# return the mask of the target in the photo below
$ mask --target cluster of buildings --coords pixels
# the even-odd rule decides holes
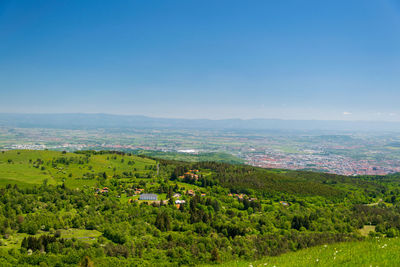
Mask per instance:
[[[144,189],[138,188],[136,188],[134,192],[135,195],[139,195],[143,193]]]
[[[373,160],[356,160],[345,156],[333,154],[326,154],[318,152],[314,153],[293,153],[267,152],[265,153],[251,153],[247,154],[245,159],[247,164],[259,167],[268,168],[288,169],[297,170],[316,170],[325,172],[350,176],[355,175],[384,175],[392,173],[400,172],[400,162],[396,162],[395,160],[383,160],[380,162]]]
[[[143,193],[144,189],[135,189],[135,194],[139,194],[140,195],[138,199],[138,200],[147,201],[157,202],[158,200],[158,195],[153,193]],[[186,204],[186,200],[180,198],[183,196],[179,193],[175,193],[172,197],[176,200],[174,202],[176,206],[179,209],[181,205]],[[186,195],[191,196],[195,196],[196,194],[194,190],[188,189],[185,193]],[[162,201],[160,199],[159,203],[167,204],[167,200]],[[129,203],[133,202],[134,201],[133,199],[129,199]],[[201,196],[206,196],[206,194],[201,192]]]
[[[250,198],[245,194],[235,194],[229,193],[228,196],[231,197],[237,198],[239,200],[248,199],[250,201],[255,201],[258,199],[256,198]]]
[[[96,187],[95,193],[97,194],[102,193],[100,194],[105,194],[109,192],[109,188],[107,187],[103,187],[103,189],[97,188]]]
[[[178,177],[181,179],[188,178],[189,178],[193,180],[197,180],[196,181],[199,179],[199,174],[198,176],[199,170],[189,170],[189,171]]]
[[[56,150],[77,151],[81,150],[100,149],[121,150],[125,149],[138,150],[136,149],[151,150],[160,150],[164,151],[166,149],[152,146],[140,145],[132,145],[110,144],[86,144],[64,143],[60,143],[55,145],[37,144],[14,144],[4,147],[4,149],[9,150],[19,149],[32,150],[39,150],[52,149]]]
[[[5,147],[5,149],[9,149],[11,150],[15,149],[22,150],[22,149],[27,150],[41,150],[48,149],[48,147],[46,145],[42,144],[14,144],[8,147]]]
[[[229,193],[228,196],[231,197],[237,198],[237,199],[241,200],[247,195],[243,194],[235,194]]]

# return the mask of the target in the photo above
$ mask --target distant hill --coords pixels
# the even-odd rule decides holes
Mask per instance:
[[[221,162],[233,164],[243,164],[244,160],[237,157],[233,155],[226,153],[217,152],[192,154],[192,153],[168,152],[159,151],[145,150],[136,150],[131,152],[140,155],[144,155],[150,157],[171,160],[191,162],[197,162],[206,161]]]
[[[313,130],[332,131],[400,131],[400,122],[359,121],[332,121],[310,120],[291,120],[269,119],[251,119],[247,120],[239,119],[225,119],[221,120],[199,119],[183,119],[157,118],[134,115],[89,114],[14,114],[0,113],[0,126],[7,127],[36,128],[82,129],[111,128],[151,128],[204,129],[227,130],[290,130],[309,131]]]

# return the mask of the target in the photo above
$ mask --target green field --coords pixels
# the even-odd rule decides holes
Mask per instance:
[[[96,242],[97,238],[101,236],[101,233],[95,230],[77,229],[71,228],[69,229],[62,229],[58,230],[61,238],[68,239],[74,239],[79,240],[83,242],[90,243]],[[0,248],[7,249],[11,249],[15,248],[18,249],[21,247],[21,243],[24,238],[29,236],[31,236],[25,233],[12,233],[6,238],[0,238],[0,244],[1,244]],[[44,231],[38,231],[38,233],[32,236],[38,237],[42,235],[46,235],[51,233]]]
[[[107,176],[116,177],[125,177],[124,172],[130,172],[141,177],[155,172],[148,167],[154,167],[156,163],[153,160],[136,156],[106,155],[92,155],[88,158],[83,154],[65,153],[54,151],[14,150],[0,153],[0,186],[11,184],[16,184],[21,187],[40,185],[46,180],[48,184],[53,184],[53,185],[65,183],[67,187],[77,188],[85,185],[93,187],[97,183],[96,178],[101,177],[100,173],[106,172]],[[61,159],[65,159],[73,161],[73,163],[65,164],[57,162],[53,164],[53,162]],[[45,162],[35,168],[35,162],[39,159]],[[135,163],[129,165],[129,161]]]
[[[102,235],[99,231],[94,230],[78,229],[71,228],[69,229],[64,229],[60,230],[60,234],[61,238],[68,239],[73,239],[73,238],[86,242],[91,243],[95,241],[96,241],[96,239]]]
[[[289,267],[294,266],[303,267],[312,266],[369,266],[399,266],[400,262],[400,240],[396,239],[380,238],[372,238],[365,241],[359,242],[340,243],[321,246],[306,249],[296,252],[292,252],[275,257],[268,257],[255,261],[235,261],[222,264],[219,266],[226,267],[246,267],[277,266],[275,267],[285,266]],[[212,265],[204,265],[207,266],[214,266]]]

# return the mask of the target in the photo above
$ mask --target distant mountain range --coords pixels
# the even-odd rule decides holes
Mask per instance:
[[[310,131],[314,130],[331,131],[369,131],[380,132],[385,131],[400,132],[400,122],[368,121],[345,121],[301,120],[261,119],[224,119],[220,120],[200,119],[182,119],[158,118],[134,115],[89,114],[20,114],[0,113],[0,126],[7,127],[32,128],[48,128],[71,129],[124,128],[140,128],[144,129],[153,128],[158,129],[163,128],[174,129],[204,129],[227,130],[291,130]]]

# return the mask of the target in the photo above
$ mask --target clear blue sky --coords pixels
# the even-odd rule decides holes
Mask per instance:
[[[1,0],[0,5],[0,112],[23,112],[48,113],[71,112],[135,114],[163,117],[196,118],[248,118],[400,120],[400,1],[381,0],[273,1],[198,0],[166,1],[63,1]]]

